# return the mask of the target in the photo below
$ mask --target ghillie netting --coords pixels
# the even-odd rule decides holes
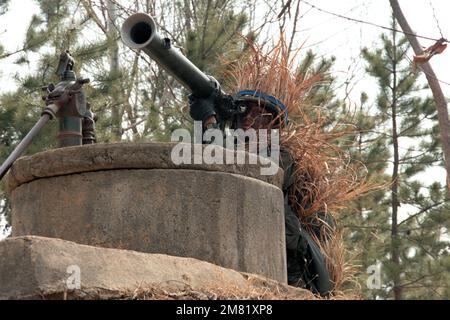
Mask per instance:
[[[290,193],[291,202],[303,224],[322,249],[337,292],[341,289],[343,284],[353,279],[354,268],[346,262],[346,253],[341,232],[338,228],[329,226],[315,214],[319,212],[333,216],[335,221],[339,221],[338,216],[339,211],[349,205],[351,201],[375,188],[364,181],[366,171],[363,165],[352,160],[348,153],[341,146],[343,141],[354,132],[354,127],[335,120],[332,121],[322,112],[323,108],[314,106],[311,101],[312,92],[316,86],[326,86],[325,75],[296,65],[299,51],[290,54],[283,35],[270,51],[249,42],[245,55],[234,61],[228,61],[227,82],[227,91],[234,92],[242,90],[257,90],[276,97],[287,106],[290,123],[281,127],[281,148],[289,152],[295,162],[295,183]],[[321,239],[317,238],[312,231],[312,225],[318,225],[321,230]]]

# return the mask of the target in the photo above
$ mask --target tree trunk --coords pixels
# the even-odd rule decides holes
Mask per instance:
[[[398,130],[397,107],[397,60],[396,33],[394,30],[393,35],[393,43],[394,47],[393,52],[394,52],[392,70],[393,75],[392,94],[392,134],[394,153],[393,171],[392,175],[391,186],[392,223],[391,228],[391,245],[392,263],[394,264],[393,287],[395,300],[402,300],[402,291],[400,275],[400,271],[401,267],[400,262],[399,244],[398,225],[398,214],[399,200],[398,196],[399,186],[399,167],[400,163]]]
[[[445,167],[447,172],[447,190],[450,196],[450,124],[447,103],[439,82],[430,64],[427,62],[421,65],[421,67],[425,73],[430,87],[432,91],[437,109],[443,151]],[[397,0],[389,0],[395,17],[402,29],[405,33],[416,55],[422,54],[422,48],[417,39],[413,34],[413,32],[401,9]]]
[[[184,0],[184,5],[185,23],[186,29],[189,33],[192,29],[192,23],[191,25],[192,18],[192,14],[190,6],[189,0]]]
[[[111,0],[107,0],[107,11],[108,15],[107,22],[107,34],[109,45],[110,78],[111,88],[111,96],[113,103],[111,114],[111,120],[112,132],[114,140],[120,141],[122,136],[122,125],[120,108],[121,106],[119,99],[118,88],[114,85],[117,83],[116,79],[120,73],[119,56],[119,49],[117,41],[118,33],[115,24],[117,20],[116,9],[115,3]]]

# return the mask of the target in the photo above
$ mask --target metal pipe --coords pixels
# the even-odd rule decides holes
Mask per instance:
[[[39,120],[25,137],[14,150],[11,154],[2,165],[0,168],[0,180],[1,180],[13,164],[21,155],[26,149],[32,141],[37,134],[38,134],[48,121],[52,119],[51,115],[47,113],[44,113]]]
[[[58,143],[58,148],[61,148],[75,146],[80,146],[83,144],[82,125],[82,118],[75,116],[76,117],[65,116],[59,118],[59,133],[57,137]]]
[[[124,23],[121,30],[121,36],[124,44],[133,49],[141,49],[154,60],[164,69],[173,76],[186,88],[199,98],[205,98],[211,95],[215,89],[220,89],[216,80],[206,75],[199,69],[177,49],[172,46],[170,39],[161,37],[157,30],[156,24],[153,18],[149,15],[145,13],[137,13],[130,16]]]

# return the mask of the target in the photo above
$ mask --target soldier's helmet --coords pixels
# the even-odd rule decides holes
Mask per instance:
[[[273,96],[267,94],[263,92],[254,90],[241,90],[234,96],[236,103],[240,103],[243,104],[243,108],[248,112],[250,108],[248,107],[248,103],[254,103],[262,107],[266,110],[273,114],[274,123],[273,121],[274,127],[280,127],[288,125],[288,110],[286,106],[278,99]],[[246,112],[244,111],[240,116],[245,116]]]

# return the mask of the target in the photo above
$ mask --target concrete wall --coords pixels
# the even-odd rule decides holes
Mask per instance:
[[[63,239],[89,245],[195,258],[240,271],[263,275],[281,282],[286,282],[286,259],[285,255],[283,197],[280,188],[282,170],[276,176],[261,176],[258,165],[229,166],[211,165],[187,165],[175,166],[170,159],[172,144],[116,144],[60,149],[47,152],[19,160],[9,174],[7,183],[12,202],[13,236],[33,235]]]

